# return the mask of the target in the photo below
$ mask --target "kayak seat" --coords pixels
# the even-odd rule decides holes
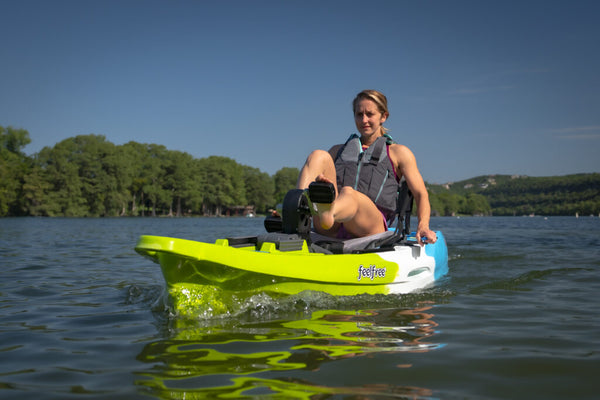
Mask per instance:
[[[319,247],[329,251],[334,254],[346,254],[379,248],[381,243],[385,243],[389,239],[393,238],[395,235],[395,231],[388,230],[388,231],[377,234],[364,237],[343,240],[326,236],[313,231],[310,234],[311,243],[317,246],[317,253]],[[390,250],[394,248],[391,246]]]

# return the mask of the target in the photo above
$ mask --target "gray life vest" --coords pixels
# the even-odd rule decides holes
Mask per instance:
[[[360,137],[354,133],[347,141],[339,151],[335,159],[335,164],[338,188],[345,186],[350,186],[356,190],[368,196],[384,214],[388,224],[392,223],[397,212],[399,191],[400,186],[396,179],[395,172],[387,152],[387,145],[392,144],[393,140],[387,135],[378,138],[373,144],[363,151]]]

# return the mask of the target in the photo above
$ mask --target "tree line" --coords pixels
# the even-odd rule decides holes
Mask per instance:
[[[213,156],[198,159],[185,152],[170,150],[162,145],[131,142],[121,145],[113,144],[102,135],[80,135],[66,139],[31,156],[25,154],[22,149],[31,142],[27,130],[0,126],[0,216],[66,216],[70,217],[131,216],[238,215],[247,209],[261,214],[281,203],[287,191],[295,187],[299,172],[297,168],[284,167],[271,176],[253,167],[242,165],[227,157]],[[541,178],[499,175],[477,177],[446,185],[427,185],[433,215],[573,215],[577,213],[583,215],[600,214],[600,173]]]
[[[600,215],[600,173],[588,173],[561,176],[541,177],[533,177],[517,175],[491,175],[481,176],[450,184],[442,185],[427,185],[431,195],[432,208],[442,215],[453,215],[457,214],[506,216],[535,215],[557,216],[562,215]],[[441,203],[433,204],[441,199]]]
[[[272,176],[255,168],[239,164],[233,159],[217,156],[198,159],[185,152],[170,150],[161,145],[132,142],[121,145],[112,144],[102,135],[81,135],[66,139],[31,156],[24,155],[23,149],[30,141],[28,131],[21,129],[0,127],[0,216],[66,216],[70,217],[188,215],[229,215],[247,208],[262,212],[282,201],[286,192],[295,186],[299,170],[295,168],[282,168]]]

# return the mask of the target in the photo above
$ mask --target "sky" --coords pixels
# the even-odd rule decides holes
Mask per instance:
[[[30,155],[76,135],[98,134],[115,144],[135,142],[159,144],[201,158],[219,154],[272,175],[285,166],[300,168],[311,150],[344,142],[356,130],[350,103],[362,89],[380,89],[388,98],[390,116],[385,124],[396,141],[412,149],[424,179],[430,183],[444,183],[490,174],[549,176],[600,171],[600,2],[594,0],[412,1],[303,0],[299,1],[184,1],[124,0],[88,1],[0,0],[0,126],[27,129],[32,142],[23,149]]]

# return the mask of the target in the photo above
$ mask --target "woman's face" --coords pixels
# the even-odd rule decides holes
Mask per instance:
[[[362,99],[357,104],[354,112],[355,122],[357,129],[362,136],[372,136],[374,135],[379,136],[384,132],[381,132],[381,126],[388,116],[381,113],[374,102],[368,99]]]

